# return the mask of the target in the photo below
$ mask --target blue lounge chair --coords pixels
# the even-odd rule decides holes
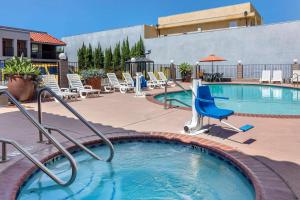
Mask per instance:
[[[197,92],[197,97],[195,100],[195,107],[197,112],[200,116],[201,118],[205,117],[212,118],[220,120],[220,122],[240,132],[245,132],[254,127],[251,125],[245,125],[239,128],[236,127],[223,120],[229,119],[227,118],[235,113],[233,112],[235,111],[231,110],[218,108],[215,103],[214,99],[221,99],[228,100],[228,98],[222,97],[212,97],[208,86],[199,86]]]

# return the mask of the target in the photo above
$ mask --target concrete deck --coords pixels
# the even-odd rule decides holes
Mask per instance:
[[[249,117],[233,116],[229,120],[238,126],[243,124],[250,123],[256,127],[246,133],[237,133],[231,130],[225,128],[221,128],[217,122],[212,120],[211,123],[218,124],[207,134],[203,134],[195,136],[224,144],[253,157],[261,162],[279,175],[292,191],[300,198],[300,131],[299,129],[300,119],[289,119],[271,118]],[[109,134],[127,131],[154,132],[182,133],[184,123],[191,118],[191,112],[178,109],[172,109],[164,110],[161,105],[154,104],[143,98],[136,98],[133,93],[124,94],[116,93],[103,94],[102,97],[85,99],[77,102],[70,102],[70,105],[90,121],[94,123],[102,132]],[[37,131],[14,107],[0,108],[0,124],[2,128],[1,136],[11,139],[15,139],[23,145],[29,147],[30,151],[35,152],[39,150],[44,144],[35,143],[38,138]],[[79,138],[92,135],[90,132],[74,119],[74,117],[59,104],[54,102],[43,103],[44,118],[46,123],[62,128],[71,132],[73,136]],[[37,105],[33,103],[24,105],[36,116]],[[0,172],[15,162],[14,160],[0,166]],[[162,88],[148,91],[150,94],[163,92]],[[169,90],[177,90],[175,87]],[[65,141],[60,136],[60,140]]]

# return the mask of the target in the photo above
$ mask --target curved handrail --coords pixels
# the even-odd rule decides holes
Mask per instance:
[[[109,147],[110,151],[110,155],[108,159],[105,161],[109,162],[113,159],[114,153],[114,148],[111,142],[99,131],[90,123],[85,119],[68,104],[48,87],[43,87],[45,88],[41,88],[38,92],[38,118],[40,123],[42,124],[42,112],[41,101],[43,92],[47,91],[51,96],[52,96],[66,108],[75,116],[85,125],[91,130],[104,141],[105,144]]]
[[[25,149],[19,144],[15,141],[11,140],[3,139],[0,138],[0,142],[4,143],[4,145],[6,144],[10,144],[14,147],[26,157],[40,169],[52,179],[57,183],[62,186],[66,186],[72,183],[66,182],[65,182],[58,177],[53,173],[42,163],[37,159],[29,152]],[[3,159],[4,162],[6,158],[6,155],[5,156],[5,159]],[[5,155],[6,154],[6,151],[5,149]]]
[[[60,185],[63,186],[67,186],[71,184],[75,180],[77,173],[77,165],[75,160],[72,156],[55,138],[51,136],[45,128],[37,121],[34,118],[30,113],[28,113],[24,107],[7,91],[6,90],[2,90],[1,92],[0,90],[0,95],[4,94],[9,98],[11,102],[15,104],[16,106],[27,119],[39,130],[41,134],[45,135],[47,138],[69,161],[71,166],[72,172],[70,179],[68,181],[64,182],[58,179],[52,179]]]
[[[167,102],[169,101],[172,106],[172,101],[176,101],[188,107],[192,107],[190,105],[186,104],[183,102],[179,100],[173,98],[169,99],[171,98],[167,98],[167,85],[166,85],[164,93],[164,108],[167,109]],[[180,84],[174,79],[172,80],[173,79],[169,79],[165,82],[167,83],[169,81],[173,81],[175,84],[176,85],[180,88],[182,89],[182,91],[188,95],[189,95],[188,91]]]
[[[101,158],[94,153],[82,144],[76,140],[72,137],[67,134],[60,129],[53,127],[48,126],[44,126],[49,132],[50,134],[52,130],[53,131],[54,131],[58,133],[76,145],[82,150],[86,152],[88,154],[94,158],[98,160],[101,160]]]
[[[174,101],[179,103],[187,107],[191,107],[193,106],[189,105],[186,103],[180,100],[172,98],[168,98],[170,99],[165,100],[170,102],[170,106],[172,106],[172,102]]]

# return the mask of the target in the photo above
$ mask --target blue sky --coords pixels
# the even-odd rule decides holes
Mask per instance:
[[[45,31],[59,38],[66,36],[115,28],[144,24],[157,24],[157,16],[163,16],[180,13],[234,4],[248,2],[239,0],[147,0],[56,0],[1,0],[0,25],[31,29]],[[300,19],[300,0],[253,0],[251,1],[263,17],[265,23],[272,23]]]

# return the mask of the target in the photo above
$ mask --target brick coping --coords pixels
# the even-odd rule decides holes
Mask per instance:
[[[294,119],[300,119],[300,115],[282,115],[264,114],[260,114],[240,113],[235,113],[233,114],[237,116],[248,117],[252,117],[271,118],[275,118]],[[300,90],[300,88],[296,88],[291,86],[283,85],[273,85],[269,84],[249,83],[236,83],[226,82],[224,83],[209,83],[208,85],[224,84],[229,85],[257,85],[268,86],[286,88]],[[155,99],[157,98],[154,97],[165,94],[163,93],[165,92],[158,92],[160,93],[151,94],[146,96],[146,99],[151,102],[156,104],[164,106],[164,103],[161,102]],[[180,106],[172,106],[167,108],[174,108],[182,110],[191,111],[192,109],[192,108]],[[167,93],[169,94],[178,92],[181,90],[177,90],[175,91],[171,91]]]
[[[259,161],[250,156],[244,154],[231,147],[222,144],[198,137],[194,136],[180,134],[156,132],[146,133],[126,132],[128,133],[120,133],[107,135],[109,139],[113,141],[128,140],[141,140],[148,139],[169,141],[201,147],[209,150],[229,160],[240,169],[252,183],[256,194],[256,200],[281,200],[286,199],[291,200],[296,198],[294,194],[279,176]],[[0,174],[0,199],[7,200],[11,200],[16,199],[19,191],[24,182],[38,169],[24,157],[6,169]],[[47,148],[39,150],[33,154],[44,163],[61,154],[49,146]],[[86,145],[90,145],[101,142],[100,140],[93,136],[94,137],[84,137],[79,140]],[[62,144],[69,150],[73,150],[77,149],[75,146],[68,142]]]

